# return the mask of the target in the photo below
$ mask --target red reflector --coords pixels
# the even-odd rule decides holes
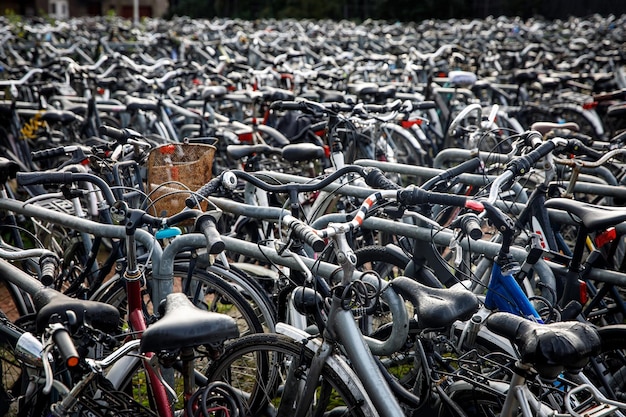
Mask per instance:
[[[579,280],[579,296],[581,304],[584,305],[587,303],[588,299],[587,290],[587,286],[586,282]]]
[[[414,120],[405,120],[401,121],[401,126],[406,129],[407,129],[414,125],[421,125],[423,121],[421,119],[418,119]]]
[[[611,242],[616,239],[617,235],[615,227],[611,227],[597,235],[596,236],[594,240],[597,248],[600,248],[606,244]]]
[[[465,203],[465,207],[470,209],[474,211],[480,212],[484,211],[484,206],[481,202],[474,200],[469,200]]]
[[[330,153],[331,155],[330,148],[328,145],[324,145],[324,147],[323,145],[324,151],[326,158],[330,158]]]
[[[315,131],[314,134],[319,137],[324,137],[324,136],[326,132],[325,130],[317,130],[319,131]]]
[[[71,368],[77,366],[79,363],[79,358],[75,356],[74,356],[67,358],[66,365],[67,363],[67,366]]]
[[[598,103],[597,101],[593,101],[591,102],[584,103],[582,106],[584,108],[582,109],[591,110],[597,107]]]
[[[106,90],[104,88],[100,87],[98,87],[97,90],[97,94],[100,95],[104,95],[104,94]]]
[[[176,149],[176,146],[172,144],[170,145],[165,145],[158,148],[160,153],[163,154],[170,154],[170,155],[174,153]]]
[[[246,132],[248,133],[244,133],[238,134],[238,137],[241,142],[245,142],[252,143],[253,139],[253,133],[251,132]]]

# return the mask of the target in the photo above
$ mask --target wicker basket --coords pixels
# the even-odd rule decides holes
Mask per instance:
[[[202,144],[186,144],[182,143],[162,145],[150,151],[147,163],[147,189],[154,204],[155,211],[158,216],[165,215],[170,216],[179,212],[185,207],[185,199],[190,195],[189,190],[196,191],[212,178],[212,165],[216,149],[214,146]]]

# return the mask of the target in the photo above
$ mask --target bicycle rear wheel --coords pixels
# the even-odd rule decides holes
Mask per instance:
[[[224,381],[241,393],[246,411],[245,415],[256,416],[274,416],[278,410],[284,411],[284,407],[294,407],[299,399],[287,395],[287,391],[291,392],[305,381],[314,352],[305,345],[280,334],[252,334],[229,343],[220,358],[210,364],[206,374],[209,381]],[[375,415],[365,400],[366,396],[352,378],[347,378],[341,368],[325,363],[319,380],[314,404],[307,405],[307,416],[319,416],[331,413],[343,416],[364,416]]]

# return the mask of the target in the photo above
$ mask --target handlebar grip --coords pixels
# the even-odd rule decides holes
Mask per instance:
[[[140,133],[128,128],[120,129],[105,125],[102,125],[98,128],[101,135],[107,136],[115,140],[120,143],[125,143],[130,138],[139,138],[143,136]]]
[[[377,189],[392,190],[402,188],[398,184],[385,177],[383,173],[380,169],[371,169],[368,173],[365,179],[366,183],[371,187]]]
[[[41,271],[40,274],[40,280],[43,285],[48,286],[52,285],[56,277],[56,273],[57,269],[60,264],[59,259],[52,255],[48,255],[42,257],[39,262]]]
[[[571,139],[568,144],[567,149],[574,153],[578,155],[584,155],[588,156],[594,160],[598,160],[603,157],[603,153],[596,150],[586,145],[585,143],[578,139]]]
[[[398,191],[397,200],[402,204],[409,205],[432,204],[439,204],[449,206],[464,207],[469,199],[465,196],[453,194],[438,193],[426,191],[416,186],[410,186]]]
[[[99,131],[101,135],[108,136],[116,140],[119,140],[124,138],[124,134],[123,130],[119,129],[109,126],[105,125],[101,125],[100,127],[99,125]]]
[[[220,176],[213,178],[194,193],[195,196],[189,197],[185,200],[185,204],[188,208],[192,208],[196,206],[199,199],[206,198],[218,190],[222,182],[222,174]]]
[[[460,223],[460,227],[465,235],[469,236],[472,240],[478,240],[482,238],[483,234],[479,218],[474,213],[469,213],[462,216]]]
[[[17,183],[21,185],[46,184],[62,184],[69,183],[73,182],[73,173],[69,172],[17,172],[16,177]]]
[[[79,364],[79,355],[67,329],[60,324],[54,327],[52,338],[59,352],[67,367],[72,368]]]
[[[424,101],[417,103],[413,103],[413,109],[416,110],[424,110],[435,109],[437,106],[435,102],[433,101]]]
[[[205,214],[199,217],[197,222],[197,226],[204,235],[207,241],[207,247],[208,253],[213,255],[221,253],[225,248],[225,244],[221,238],[221,235],[217,229],[216,225],[215,220],[212,215]]]
[[[527,154],[516,159],[511,162],[507,168],[509,170],[513,172],[515,176],[523,175],[540,159],[546,156],[556,148],[556,143],[551,140],[544,142],[535,149]]]
[[[445,171],[440,174],[442,180],[446,180],[455,177],[464,173],[468,173],[476,171],[483,163],[479,157],[475,157]]]
[[[313,228],[302,222],[298,220],[294,220],[291,224],[290,227],[293,232],[295,236],[304,242],[308,245],[316,252],[321,252],[326,246],[326,242],[315,233]]]
[[[53,148],[36,151],[31,152],[31,157],[33,161],[37,161],[56,157],[61,156],[65,154],[65,147],[63,146]]]
[[[270,108],[272,110],[302,110],[306,108],[305,104],[301,102],[289,101],[276,101],[271,103]]]

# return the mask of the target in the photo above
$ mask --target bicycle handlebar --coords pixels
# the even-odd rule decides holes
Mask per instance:
[[[416,186],[412,185],[398,191],[397,197],[397,201],[402,204],[411,206],[425,204],[435,204],[468,208],[479,212],[483,210],[482,203],[462,195],[442,193],[433,192],[424,190]]]
[[[225,248],[225,244],[222,239],[221,235],[217,229],[216,224],[217,220],[215,214],[207,212],[199,216],[196,221],[196,229],[202,232],[206,239],[208,253],[213,255],[221,253]]]
[[[124,144],[130,139],[135,138],[139,138],[143,139],[145,137],[136,131],[128,128],[120,129],[105,125],[100,125],[99,130],[100,134],[111,137],[119,143]]]
[[[98,187],[103,194],[105,199],[110,206],[116,201],[108,184],[101,178],[93,174],[85,173],[61,172],[17,172],[16,179],[18,184],[22,185],[47,184],[45,185],[58,184],[70,184],[68,183],[83,181],[92,183]]]
[[[63,324],[59,323],[50,323],[51,336],[64,362],[68,368],[72,368],[78,365],[80,357],[68,331]]]
[[[429,180],[424,183],[421,188],[425,190],[430,190],[433,186],[441,181],[446,181],[452,178],[455,178],[460,175],[466,173],[470,173],[476,171],[480,167],[484,165],[483,161],[479,157],[475,157],[456,166],[448,169],[433,177]]]
[[[370,169],[365,177],[365,181],[367,185],[373,188],[377,189],[392,190],[396,190],[401,188],[401,186],[384,176],[383,172],[380,169],[374,168]]]
[[[534,148],[532,151],[525,155],[516,158],[508,164],[507,169],[509,171],[516,177],[517,176],[526,174],[531,167],[538,161],[549,154],[558,146],[564,146],[567,144],[567,140],[560,138],[554,138],[544,142],[540,133],[536,131],[530,131],[526,133],[525,141]]]
[[[525,155],[518,157],[510,162],[504,172],[500,175],[492,182],[488,200],[490,203],[494,203],[497,199],[502,187],[510,180],[519,176],[526,174],[531,167],[538,161],[552,152],[557,146],[562,147],[567,146],[568,141],[561,138],[553,138],[543,142],[541,134],[536,131],[530,131],[525,133],[525,142],[531,146],[539,144],[534,150]]]
[[[310,226],[296,218],[290,215],[283,217],[283,221],[297,238],[307,244],[316,252],[321,252],[326,246],[325,241],[319,237],[315,230]]]
[[[11,86],[22,85],[26,83],[33,75],[43,73],[43,70],[39,68],[33,68],[28,71],[21,79],[17,80],[0,80],[0,86]]]
[[[60,156],[65,155],[66,151],[66,146],[60,146],[52,148],[36,151],[31,152],[31,157],[33,161],[46,160],[44,159],[54,158]]]

